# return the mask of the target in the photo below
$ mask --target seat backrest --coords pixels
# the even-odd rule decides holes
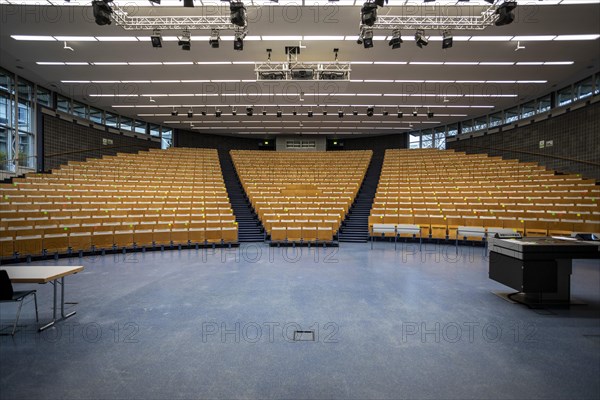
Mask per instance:
[[[10,279],[6,270],[0,270],[0,300],[11,300],[13,295],[13,288]]]

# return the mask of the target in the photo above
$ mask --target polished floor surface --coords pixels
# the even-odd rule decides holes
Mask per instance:
[[[481,248],[463,247],[458,258],[452,246],[427,245],[420,254],[415,245],[399,245],[396,251],[391,243],[377,243],[372,251],[367,244],[342,244],[338,249],[276,248],[252,244],[237,249],[189,250],[111,255],[38,262],[31,265],[84,265],[85,272],[66,278],[66,302],[69,310],[77,310],[77,315],[42,333],[36,333],[31,303],[24,306],[22,329],[13,337],[0,337],[0,399],[106,399],[110,398],[169,399],[600,399],[600,262],[596,260],[575,260],[572,279],[573,296],[589,304],[568,309],[532,309],[505,301],[492,292],[511,290],[487,278],[487,261]],[[42,322],[51,317],[51,284],[43,285],[18,285],[16,289],[37,288]],[[7,327],[14,315],[12,304],[0,304],[2,325]]]

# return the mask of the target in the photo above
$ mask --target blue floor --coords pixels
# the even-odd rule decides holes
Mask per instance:
[[[374,251],[366,244],[341,244],[340,249],[274,248],[250,243],[240,249],[167,251],[66,259],[33,263],[45,265],[83,265],[86,271],[66,279],[66,299],[78,314],[54,328],[38,334],[33,325],[33,304],[24,305],[23,328],[13,337],[0,337],[0,399],[95,399],[118,398],[155,399],[201,398],[208,399],[600,399],[600,263],[596,260],[574,261],[572,295],[589,304],[565,309],[534,310],[505,301],[491,292],[511,290],[487,278],[487,261],[480,248],[463,247],[457,260],[453,246],[427,246],[421,254],[414,245],[375,244]],[[51,316],[51,285],[18,285],[17,289],[37,288],[42,322]],[[315,330],[314,341],[293,341],[294,330]],[[10,304],[2,304],[0,309],[3,326],[8,325],[14,314]],[[312,339],[311,334],[299,334],[298,339]]]

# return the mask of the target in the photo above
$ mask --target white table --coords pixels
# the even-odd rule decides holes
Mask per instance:
[[[42,331],[52,326],[57,322],[64,320],[77,313],[74,311],[65,315],[64,308],[64,277],[70,275],[83,271],[84,266],[16,266],[6,267],[2,266],[0,269],[6,271],[12,283],[32,283],[45,284],[49,282],[53,285],[53,320],[40,328],[39,331]],[[61,316],[58,320],[56,314],[57,310],[57,284],[61,285]]]

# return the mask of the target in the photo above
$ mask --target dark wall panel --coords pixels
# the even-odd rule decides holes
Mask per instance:
[[[376,153],[384,153],[386,149],[390,149],[407,148],[407,133],[400,133],[402,134],[397,134],[378,136],[351,138],[338,139],[337,142],[343,142],[344,146],[343,147],[344,150],[372,150]]]
[[[228,151],[232,149],[241,150],[258,150],[259,148],[260,139],[256,138],[244,138],[220,135],[209,134],[176,129],[174,135],[174,146],[179,147],[204,148],[212,148],[224,151]]]
[[[567,173],[580,173],[586,177],[593,178],[600,181],[600,167],[576,161],[585,161],[600,164],[600,102],[593,104],[561,115],[506,131],[447,143],[447,148],[474,153],[485,153],[496,156],[530,162],[536,162],[551,169]],[[553,141],[551,148],[546,146],[547,141]],[[540,148],[540,143],[543,139],[545,148]]]
[[[145,137],[139,138],[106,132],[97,129],[61,119],[56,116],[42,115],[43,123],[42,139],[43,143],[43,170],[49,170],[71,161],[84,161],[88,158],[99,158],[105,155],[114,155],[118,152],[123,153],[133,153],[151,148],[160,148],[160,142],[149,140]],[[109,139],[113,141],[112,145],[103,146],[103,139]]]

